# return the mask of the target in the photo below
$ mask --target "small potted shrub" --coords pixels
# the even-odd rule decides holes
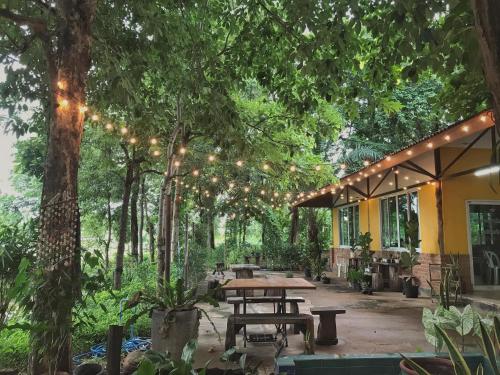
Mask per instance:
[[[330,276],[329,278],[325,272],[324,271],[321,275],[321,280],[323,284],[330,284],[331,281]]]
[[[143,308],[140,311],[132,316],[127,325],[135,321],[141,316],[147,314],[151,314],[151,329],[152,349],[158,351],[168,351],[172,359],[179,360],[181,356],[184,346],[191,340],[197,338],[200,318],[203,313],[215,328],[215,326],[206,312],[195,304],[201,302],[206,302],[216,307],[219,306],[218,302],[209,295],[196,296],[196,288],[185,289],[183,279],[177,279],[175,286],[167,285],[161,296],[145,291],[140,291],[134,294],[127,304],[127,308],[132,308],[139,305]]]
[[[285,276],[287,277],[285,278],[293,278],[293,272],[291,271],[287,271]]]
[[[361,290],[361,282],[363,278],[363,271],[359,269],[352,269],[348,271],[347,275],[347,279],[351,287],[356,290]]]
[[[419,286],[418,280],[414,277],[413,270],[416,265],[419,265],[419,254],[416,249],[416,245],[418,242],[418,222],[414,217],[406,223],[407,243],[407,250],[401,253],[401,262],[404,267],[409,269],[410,273],[409,277],[404,279],[403,286],[404,293],[407,298],[418,298]]]

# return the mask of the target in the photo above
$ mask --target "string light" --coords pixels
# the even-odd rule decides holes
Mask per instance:
[[[152,145],[156,145],[158,142],[156,138],[152,138],[151,137],[150,142]]]
[[[109,131],[114,129],[112,128],[114,128],[112,123],[107,123],[105,126],[106,130],[107,130]]]
[[[428,143],[427,144],[428,149],[429,148],[433,148],[433,144],[434,143],[430,142]]]
[[[366,160],[364,160],[363,163],[364,166],[369,166],[370,165],[370,161]]]
[[[87,112],[88,108],[88,107],[84,105],[80,105],[79,110],[81,114],[82,112],[82,114],[86,112]]]
[[[268,170],[270,168],[268,164],[263,164],[263,168],[264,170]]]
[[[208,157],[208,161],[211,162],[215,161],[215,156],[213,155],[209,155]]]
[[[160,156],[161,154],[162,153],[158,150],[154,150],[153,153],[154,156]]]
[[[66,99],[61,99],[59,103],[60,107],[63,108],[67,108],[69,104],[69,101]]]
[[[61,80],[60,79],[57,83],[57,87],[61,90],[64,90],[66,86],[65,82]]]
[[[138,143],[137,142],[137,139],[134,137],[133,137],[129,139],[129,143],[134,144]]]
[[[195,176],[199,176],[200,173],[199,170],[196,169],[192,171],[192,175]]]
[[[99,116],[97,114],[93,114],[91,117],[91,120],[95,122],[98,121],[99,121]]]
[[[211,181],[213,182],[211,183],[217,183],[218,182],[218,178],[216,177],[212,177]]]
[[[411,150],[409,150],[405,153],[408,155],[412,155],[413,153],[413,151]]]
[[[179,148],[179,153],[182,155],[184,155],[187,151],[186,147],[182,146]]]
[[[242,167],[243,165],[243,161],[239,160],[236,162],[236,164],[238,167]]]
[[[261,195],[265,195],[265,190],[261,190],[260,193]]]
[[[229,184],[229,188],[232,188],[230,189],[234,188],[235,184],[232,182],[230,183]]]
[[[250,190],[250,189],[247,185],[245,188],[244,186],[244,190],[247,194]]]
[[[480,116],[480,120],[483,122],[486,122],[487,118],[487,116],[483,114],[483,115]]]
[[[465,125],[462,127],[462,129],[464,132],[468,132],[469,130],[469,126]]]
[[[345,170],[347,168],[346,164],[342,163],[341,165],[340,163],[340,168],[341,170]]]
[[[320,165],[316,165],[315,168],[316,171],[320,171],[321,170],[321,166]]]
[[[446,141],[450,141],[451,137],[449,135],[445,135],[447,136],[444,136],[444,138]]]
[[[296,172],[297,169],[295,165],[291,165],[293,166],[290,166],[290,171],[292,172]]]
[[[121,134],[122,134],[124,135],[128,133],[128,129],[126,127],[122,127],[120,130]]]
[[[180,167],[181,165],[181,161],[179,160],[175,160],[174,162],[174,166],[176,167]]]

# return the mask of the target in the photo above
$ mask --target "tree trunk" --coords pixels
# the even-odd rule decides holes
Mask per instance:
[[[165,251],[164,262],[165,264],[163,278],[166,286],[170,281],[171,271],[171,255],[172,251],[171,246],[172,224],[172,206],[171,187],[171,182],[169,182],[169,187],[164,199],[164,206],[165,214],[164,221]]]
[[[183,276],[186,287],[187,286],[189,266],[189,218],[187,212],[186,213],[185,217],[184,230],[184,269]]]
[[[138,254],[139,238],[138,233],[139,229],[138,222],[138,202],[140,186],[139,167],[134,168],[134,178],[132,188],[130,203],[130,224],[131,246],[131,254],[135,262],[138,263],[139,258]]]
[[[163,279],[165,263],[165,246],[164,227],[165,209],[164,205],[165,193],[164,194],[165,186],[165,180],[162,185],[160,196],[159,205],[159,214],[157,242],[158,246],[157,267],[157,288],[159,292],[164,286]]]
[[[208,229],[207,242],[208,247],[211,251],[215,249],[215,234],[214,221],[214,217],[213,212],[209,211],[207,215],[207,225]]]
[[[118,244],[117,248],[115,269],[114,276],[114,289],[121,289],[121,276],[123,272],[123,268],[125,248],[127,234],[128,218],[128,211],[132,186],[133,183],[134,167],[132,160],[128,160],[126,174],[124,182],[124,190],[123,194],[121,212]]]
[[[155,243],[154,226],[152,222],[148,220],[149,243],[149,246],[150,260],[152,264],[155,260]]]
[[[291,210],[291,222],[290,231],[289,242],[292,246],[296,244],[298,239],[299,219],[298,209],[299,208],[295,207]]]
[[[139,227],[138,231],[139,251],[139,261],[142,263],[144,259],[143,232],[144,230],[145,212],[144,206],[145,204],[145,190],[144,186],[145,182],[145,179],[140,179],[140,204],[139,202],[140,210]]]
[[[53,374],[57,371],[72,372],[71,330],[72,326],[72,309],[76,300],[80,295],[80,220],[78,202],[78,172],[84,116],[79,107],[85,102],[85,90],[91,55],[91,27],[96,5],[94,1],[71,2],[67,1],[55,2],[55,10],[58,14],[55,35],[50,35],[44,30],[43,42],[47,57],[50,99],[50,117],[40,213],[40,227],[37,250],[37,267],[43,277],[43,283],[36,289],[32,314],[33,323],[45,325],[42,331],[32,331],[29,373],[35,375],[46,373]],[[57,47],[51,50],[52,36],[57,37]],[[67,100],[67,106],[58,106],[58,100]],[[64,82],[64,89],[58,89],[58,82]]]
[[[173,203],[172,222],[171,252],[172,250],[171,262],[174,257],[178,256],[179,251],[179,244],[178,246],[179,238],[180,217],[181,193],[181,187],[180,182],[182,181],[178,177],[175,184],[175,198]]]
[[[108,194],[107,201],[107,239],[105,245],[105,263],[106,271],[109,267],[109,252],[112,236],[112,223],[111,202],[111,194]]]
[[[485,75],[485,79],[492,96],[493,104],[493,109],[496,121],[496,132],[500,134],[500,1],[496,0],[471,0],[475,21],[475,27],[477,32],[479,44],[483,60],[483,70]]]

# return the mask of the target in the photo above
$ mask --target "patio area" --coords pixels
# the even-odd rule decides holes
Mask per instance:
[[[425,339],[421,323],[422,307],[435,307],[430,298],[422,297],[415,299],[407,299],[399,292],[377,292],[372,295],[365,295],[349,288],[345,280],[333,278],[331,284],[314,283],[318,289],[312,290],[291,290],[287,295],[305,297],[305,303],[299,304],[300,312],[309,313],[312,306],[333,306],[345,309],[347,314],[337,316],[338,345],[330,346],[315,345],[315,354],[364,354],[398,352],[433,351],[432,347]],[[206,318],[201,319],[199,335],[199,348],[196,358],[196,364],[202,366],[212,358],[211,367],[220,367],[224,365],[216,360],[224,351],[224,341],[227,319],[233,312],[233,306],[221,301],[219,308],[203,306],[215,324],[222,338],[222,342],[217,342],[217,336]],[[241,335],[237,335],[237,350],[247,353],[247,360],[252,366],[261,363],[258,370],[267,373],[274,372],[274,360],[278,345],[271,343],[260,344],[248,343],[245,350]],[[303,354],[303,334],[292,335],[288,334],[289,345],[281,351],[280,356]],[[248,313],[272,312],[272,304],[248,304]],[[249,333],[272,333],[275,326],[266,326],[252,326],[248,328]],[[286,277],[284,272],[256,271],[254,277]],[[315,331],[319,322],[319,317],[315,315]],[[226,279],[234,278],[231,273],[226,273]],[[303,277],[303,273],[294,273],[294,277]]]

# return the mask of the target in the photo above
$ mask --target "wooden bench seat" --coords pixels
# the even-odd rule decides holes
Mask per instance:
[[[260,313],[258,314],[249,314],[231,315],[228,317],[226,334],[225,347],[226,350],[236,346],[236,335],[245,325],[263,325],[267,324],[280,325],[294,324],[304,335],[305,354],[314,354],[314,320],[312,315],[306,314],[284,314]]]
[[[327,306],[322,307],[314,307],[310,309],[311,313],[314,315],[319,315],[320,319],[320,322],[318,326],[318,331],[317,335],[316,344],[321,345],[336,345],[338,342],[336,324],[336,314],[345,314],[347,310],[343,309],[339,309],[335,307]]]

